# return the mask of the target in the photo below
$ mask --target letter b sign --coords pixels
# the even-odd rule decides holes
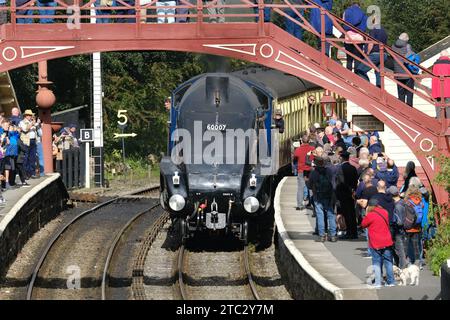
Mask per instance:
[[[93,133],[93,129],[81,129],[80,132],[80,138],[81,142],[92,142],[94,140]]]

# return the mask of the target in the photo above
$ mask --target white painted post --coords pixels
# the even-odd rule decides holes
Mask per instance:
[[[90,188],[90,142],[85,142],[85,188]]]

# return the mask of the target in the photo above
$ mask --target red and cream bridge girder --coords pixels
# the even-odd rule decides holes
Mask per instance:
[[[409,107],[393,96],[356,75],[337,62],[325,56],[319,51],[293,37],[283,30],[271,23],[263,24],[265,30],[260,29],[261,24],[247,23],[202,24],[202,28],[198,29],[198,24],[115,24],[83,24],[81,29],[69,30],[65,24],[29,24],[17,25],[6,24],[1,27],[2,41],[0,45],[0,71],[6,71],[40,61],[75,55],[97,52],[134,50],[160,50],[192,52],[219,55],[249,61],[288,73],[316,84],[354,102],[375,116],[391,128],[413,151],[431,182],[437,173],[439,168],[433,156],[437,154],[450,155],[445,133],[449,125],[430,117],[418,110]],[[439,202],[447,201],[445,191],[431,183]]]

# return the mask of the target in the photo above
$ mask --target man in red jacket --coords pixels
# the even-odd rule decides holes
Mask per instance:
[[[368,212],[361,224],[361,228],[368,228],[368,234],[370,251],[372,256],[372,264],[375,275],[375,287],[381,287],[382,270],[383,264],[386,269],[387,281],[386,286],[395,286],[395,280],[393,272],[393,254],[392,249],[393,243],[389,225],[389,219],[388,212],[380,206],[378,200],[374,199],[370,199],[366,211]]]
[[[305,177],[309,175],[311,168],[310,166],[306,164],[306,157],[309,152],[314,150],[315,148],[308,143],[309,139],[307,135],[302,135],[302,142],[301,146],[295,149],[293,157],[294,157],[294,161],[297,160],[298,173],[297,178],[297,210],[304,210],[305,207],[302,202],[307,200],[308,192],[306,188]]]
[[[437,77],[433,78],[432,83],[432,97],[445,104],[450,105],[450,53],[447,49],[441,52],[440,57],[433,66],[433,72]],[[447,106],[445,108],[446,114],[442,116],[450,120],[450,106]],[[440,106],[436,106],[436,117],[438,120],[441,116],[441,110],[442,110]],[[441,81],[439,76],[447,76],[443,82],[443,92],[441,92]],[[441,101],[442,97],[444,98],[444,101]]]

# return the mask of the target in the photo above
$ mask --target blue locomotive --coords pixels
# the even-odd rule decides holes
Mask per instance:
[[[272,204],[275,185],[274,180],[278,170],[277,131],[272,123],[272,107],[273,97],[269,90],[262,85],[252,83],[226,73],[208,73],[193,78],[179,86],[173,93],[170,113],[168,151],[160,162],[160,200],[163,208],[170,213],[172,220],[179,222],[183,242],[197,232],[224,233],[231,233],[243,241],[248,242],[249,226],[273,215]]]

